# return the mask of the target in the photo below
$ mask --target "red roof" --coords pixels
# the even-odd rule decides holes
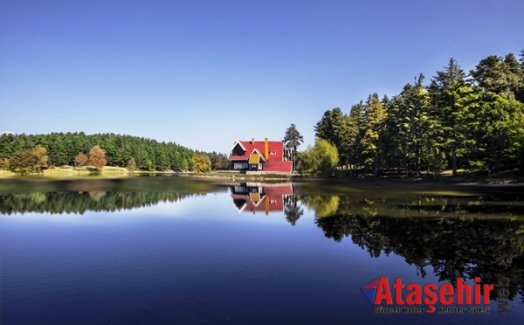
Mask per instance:
[[[258,150],[260,154],[265,155],[265,141],[236,141],[233,150],[239,143],[244,150],[245,150],[243,154],[230,154],[230,160],[248,160],[250,155],[255,149]],[[283,141],[268,141],[268,145],[270,154],[268,160],[283,160]],[[272,151],[275,154],[271,154]]]
[[[229,158],[232,161],[247,161],[252,153],[256,150],[260,155],[264,157],[264,162],[265,162],[263,170],[269,172],[285,172],[289,173],[292,172],[292,162],[284,160],[284,146],[282,141],[268,141],[268,149],[269,153],[267,159],[265,156],[265,141],[236,141],[232,150],[234,152],[236,147],[240,146],[242,152],[232,153]]]

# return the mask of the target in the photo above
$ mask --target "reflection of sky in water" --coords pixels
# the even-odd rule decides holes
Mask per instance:
[[[110,213],[60,214],[31,213],[0,216],[1,300],[4,323],[73,323],[77,324],[110,323],[207,323],[211,322],[250,323],[369,323],[398,322],[415,324],[424,323],[518,323],[524,315],[523,305],[515,301],[510,304],[510,313],[497,315],[495,303],[491,305],[492,313],[488,315],[373,315],[373,307],[359,291],[359,287],[380,276],[401,277],[404,282],[428,283],[437,281],[430,270],[424,280],[418,276],[416,267],[407,265],[404,258],[393,254],[372,259],[364,249],[353,244],[349,236],[339,243],[325,237],[323,231],[316,225],[312,209],[304,208],[304,214],[293,227],[287,222],[283,213],[237,213],[228,193],[211,193],[204,196],[196,196],[174,203],[161,203],[148,207]]]

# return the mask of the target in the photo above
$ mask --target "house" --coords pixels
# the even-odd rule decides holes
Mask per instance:
[[[235,209],[239,212],[250,213],[254,214],[258,212],[267,214],[273,212],[284,212],[285,198],[290,195],[293,195],[293,187],[291,183],[273,184],[266,184],[248,183],[246,184],[240,184],[232,186],[230,188],[231,195]]]
[[[235,170],[251,172],[290,173],[292,172],[292,161],[284,160],[284,146],[282,141],[269,141],[267,138],[263,141],[255,141],[254,139],[250,141],[236,141],[233,146],[229,159],[232,163],[232,168]]]

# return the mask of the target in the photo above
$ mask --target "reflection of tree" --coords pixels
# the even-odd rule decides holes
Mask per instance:
[[[194,195],[227,190],[213,183],[178,177],[138,177],[126,179],[103,179],[64,181],[51,181],[7,180],[0,183],[0,213],[5,214],[31,212],[62,213],[83,213],[87,211],[115,211],[123,209],[130,209],[152,205],[162,202],[175,202]]]
[[[478,276],[487,283],[497,283],[498,279],[505,277],[510,279],[511,298],[515,296],[518,290],[524,290],[524,256],[522,248],[524,244],[524,236],[521,232],[524,222],[509,219],[498,220],[475,219],[466,217],[458,218],[394,218],[378,216],[372,218],[355,215],[336,215],[328,218],[323,218],[316,221],[327,237],[339,241],[346,236],[351,236],[353,242],[367,250],[372,257],[378,257],[382,253],[403,256],[408,264],[417,266],[421,275],[425,276],[428,266],[433,268],[433,272],[442,281],[454,281],[458,276],[473,277]]]
[[[298,199],[297,197],[293,195],[289,195],[284,198],[285,205],[284,212],[286,216],[287,221],[292,225],[295,225],[299,218],[303,215],[304,211],[303,210],[298,203]]]
[[[520,216],[524,217],[521,205],[513,203],[520,201],[519,197],[510,196],[506,197],[478,195],[459,197],[450,195],[430,196],[412,194],[401,197],[390,197],[386,192],[382,198],[373,192],[370,199],[369,192],[340,196],[342,195],[301,195],[300,200],[306,206],[314,210],[317,217],[324,217],[337,214],[372,217],[376,216],[407,217],[449,217],[466,216],[471,217],[476,216],[481,217]]]
[[[339,206],[340,196],[332,195],[328,196],[314,195],[309,195],[301,198],[304,205],[311,209],[315,210],[315,216],[318,218],[326,217],[332,215],[336,213]]]
[[[48,192],[46,193],[38,192],[32,193],[6,194],[0,194],[0,213],[6,214],[30,212],[63,213],[83,213],[87,211],[116,211],[124,209],[130,209],[148,206],[156,204],[160,202],[175,202],[197,194],[170,192]]]

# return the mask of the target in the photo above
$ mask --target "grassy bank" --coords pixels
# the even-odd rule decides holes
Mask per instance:
[[[400,184],[398,183],[432,184],[524,184],[524,176],[520,170],[514,170],[501,172],[488,175],[484,174],[464,173],[454,177],[447,173],[443,173],[438,175],[426,176],[418,176],[404,177],[398,176],[376,177],[357,177],[345,176],[319,177],[308,175],[268,174],[248,174],[230,171],[215,171],[207,173],[181,172],[165,171],[166,172],[155,171],[151,172],[147,171],[131,171],[125,168],[119,167],[104,167],[98,174],[93,174],[86,168],[78,168],[65,166],[48,169],[41,173],[24,176],[24,178],[47,179],[61,179],[110,178],[117,178],[146,175],[174,175],[202,180],[234,182],[280,182],[284,181],[326,183],[346,185],[344,184]],[[7,179],[20,178],[21,176],[5,170],[0,170],[0,179]]]
[[[66,179],[88,178],[95,177],[107,178],[127,176],[127,175],[131,174],[126,168],[116,167],[104,167],[98,174],[94,174],[86,168],[79,168],[64,166],[60,167],[50,168],[45,170],[41,173],[30,174],[24,177],[35,178]],[[5,178],[3,179],[16,178],[20,176],[12,172],[4,170],[0,170],[0,179]]]

